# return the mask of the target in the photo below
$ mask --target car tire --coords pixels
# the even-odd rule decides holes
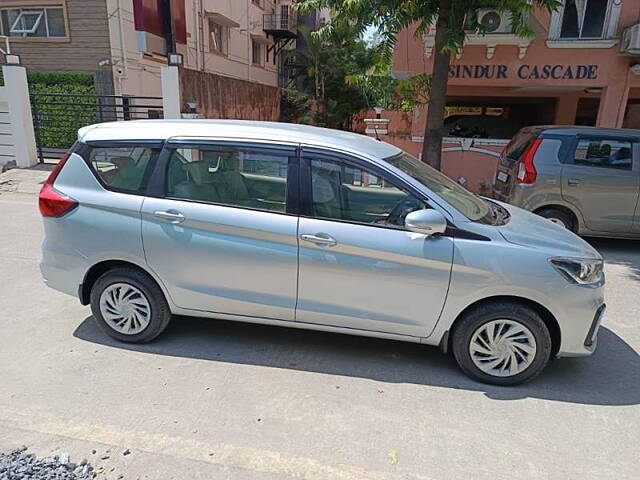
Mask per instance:
[[[115,339],[129,343],[144,343],[153,340],[165,330],[171,319],[170,309],[162,291],[153,279],[143,272],[132,268],[122,268],[111,269],[99,277],[92,287],[90,297],[90,303],[93,316],[102,330]]]
[[[519,303],[497,302],[481,306],[465,314],[456,325],[452,334],[452,348],[453,354],[460,368],[469,376],[484,383],[505,386],[520,384],[530,381],[541,373],[549,361],[552,349],[552,343],[549,331],[541,317],[532,309]],[[495,334],[491,343],[489,336],[491,333]]]
[[[535,212],[540,216],[546,218],[554,223],[558,224],[569,230],[574,233],[577,233],[577,223],[574,217],[570,214],[562,210],[554,208],[545,208]]]

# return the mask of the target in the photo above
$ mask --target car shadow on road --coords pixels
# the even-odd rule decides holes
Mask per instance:
[[[587,238],[586,240],[604,256],[606,263],[619,265],[627,267],[629,271],[629,277],[634,280],[640,281],[640,240],[605,239],[603,238]]]
[[[552,361],[543,374],[529,384],[510,388],[489,386],[471,380],[458,370],[452,357],[443,355],[437,348],[417,344],[363,337],[236,322],[185,317],[175,317],[167,330],[152,343],[140,345],[122,343],[112,339],[99,329],[92,317],[88,317],[74,332],[74,336],[82,340],[112,347],[151,354],[313,372],[342,376],[365,378],[388,383],[405,383],[484,392],[488,398],[499,400],[512,400],[533,398],[592,405],[635,405],[640,403],[640,357],[634,349],[609,329],[601,328],[598,349],[592,356],[580,359],[570,358]]]

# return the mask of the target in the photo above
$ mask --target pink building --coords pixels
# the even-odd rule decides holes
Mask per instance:
[[[509,16],[490,9],[482,9],[475,13],[488,30],[486,36],[468,35],[465,46],[453,60],[447,93],[447,114],[443,163],[444,172],[476,191],[482,191],[491,182],[498,154],[515,131],[524,126],[536,124],[572,124],[614,127],[640,128],[640,0],[566,0],[565,5],[552,14],[537,8],[529,20],[534,36],[530,38],[517,37],[512,32]],[[432,70],[434,31],[418,38],[412,28],[401,32],[394,54],[394,74],[401,78]],[[426,120],[426,107],[414,112],[413,118],[404,118],[395,111],[381,115],[391,119],[385,140],[398,144],[415,154],[420,152]]]

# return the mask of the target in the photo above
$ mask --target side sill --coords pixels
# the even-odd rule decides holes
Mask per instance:
[[[295,328],[300,329],[321,331],[326,332],[385,339],[416,343],[425,343],[426,337],[420,337],[367,330],[362,330],[345,327],[339,327],[320,324],[314,324],[291,320],[281,320],[259,317],[254,317],[203,311],[178,308],[172,313],[175,315],[180,315],[203,318],[219,319],[267,325]]]

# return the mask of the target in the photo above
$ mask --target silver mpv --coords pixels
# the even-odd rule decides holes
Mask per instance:
[[[39,201],[45,230],[41,268],[46,284],[91,305],[94,318],[106,333],[123,342],[149,342],[165,329],[172,315],[197,316],[378,337],[434,345],[451,352],[464,372],[478,380],[505,386],[534,379],[553,356],[579,356],[592,354],[605,308],[603,260],[593,248],[568,230],[518,208],[477,197],[438,172],[394,146],[364,136],[307,126],[243,121],[172,121],[166,120],[99,124],[83,128],[69,155],[60,162],[42,188]]]

